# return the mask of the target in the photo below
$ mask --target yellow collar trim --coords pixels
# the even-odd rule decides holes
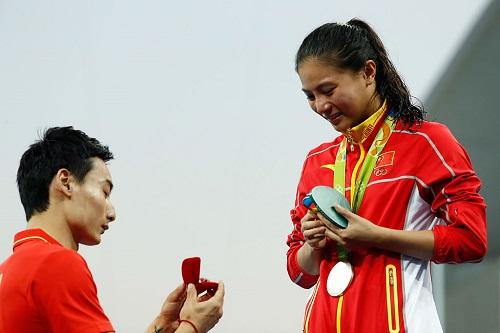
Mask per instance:
[[[29,236],[31,237],[27,237],[19,239],[13,243],[13,245],[14,247],[20,243],[26,241],[26,240],[37,239],[42,240],[47,243],[49,243],[45,238],[38,236]]]
[[[349,142],[362,143],[372,132],[382,115],[384,115],[387,109],[387,102],[388,101],[384,100],[383,104],[377,111],[364,121],[360,124],[347,130],[344,134],[347,138]]]

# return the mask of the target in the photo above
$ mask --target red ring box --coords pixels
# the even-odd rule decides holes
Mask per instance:
[[[198,294],[200,294],[206,291],[212,295],[217,291],[218,283],[210,281],[204,279],[200,279],[201,257],[191,257],[183,260],[182,265],[182,275],[184,282],[186,285],[190,283],[194,284]]]

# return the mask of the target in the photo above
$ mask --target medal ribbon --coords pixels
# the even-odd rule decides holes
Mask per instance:
[[[358,175],[353,183],[351,180],[350,201],[352,212],[357,213],[364,195],[369,179],[373,171],[379,156],[386,144],[395,126],[395,122],[389,114],[377,133],[375,138],[368,151]],[[345,177],[346,169],[347,147],[348,142],[345,136],[339,147],[336,157],[334,168],[334,188],[345,196]],[[348,261],[347,250],[339,244],[338,249],[339,260],[344,261]],[[353,172],[353,178],[356,177],[356,167]],[[362,155],[364,151],[362,145],[360,145]]]

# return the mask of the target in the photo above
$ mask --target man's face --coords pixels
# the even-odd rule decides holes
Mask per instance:
[[[110,173],[104,162],[98,158],[92,158],[93,167],[81,182],[72,182],[71,190],[72,194],[70,199],[66,207],[66,218],[74,240],[76,244],[95,245],[101,243],[101,236],[108,228],[108,224],[115,219],[115,210],[110,200],[110,196],[112,188],[112,182]]]

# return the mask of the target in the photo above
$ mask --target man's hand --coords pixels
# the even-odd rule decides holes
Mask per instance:
[[[224,288],[224,284],[219,281],[217,290],[213,296],[207,293],[199,297],[193,284],[189,284],[187,290],[187,296],[180,312],[180,320],[188,320],[196,327],[199,333],[206,333],[217,323],[222,316],[223,312]]]
[[[170,333],[175,332],[179,325],[179,317],[180,311],[184,302],[186,298],[186,286],[183,284],[181,284],[169,294],[163,304],[159,314],[154,321],[150,326],[146,332],[149,333]]]
[[[177,329],[178,325],[178,321],[180,312],[186,298],[186,284],[181,284],[168,295],[165,301],[162,306],[159,316],[163,319],[165,323],[165,327],[164,332],[173,332]]]

